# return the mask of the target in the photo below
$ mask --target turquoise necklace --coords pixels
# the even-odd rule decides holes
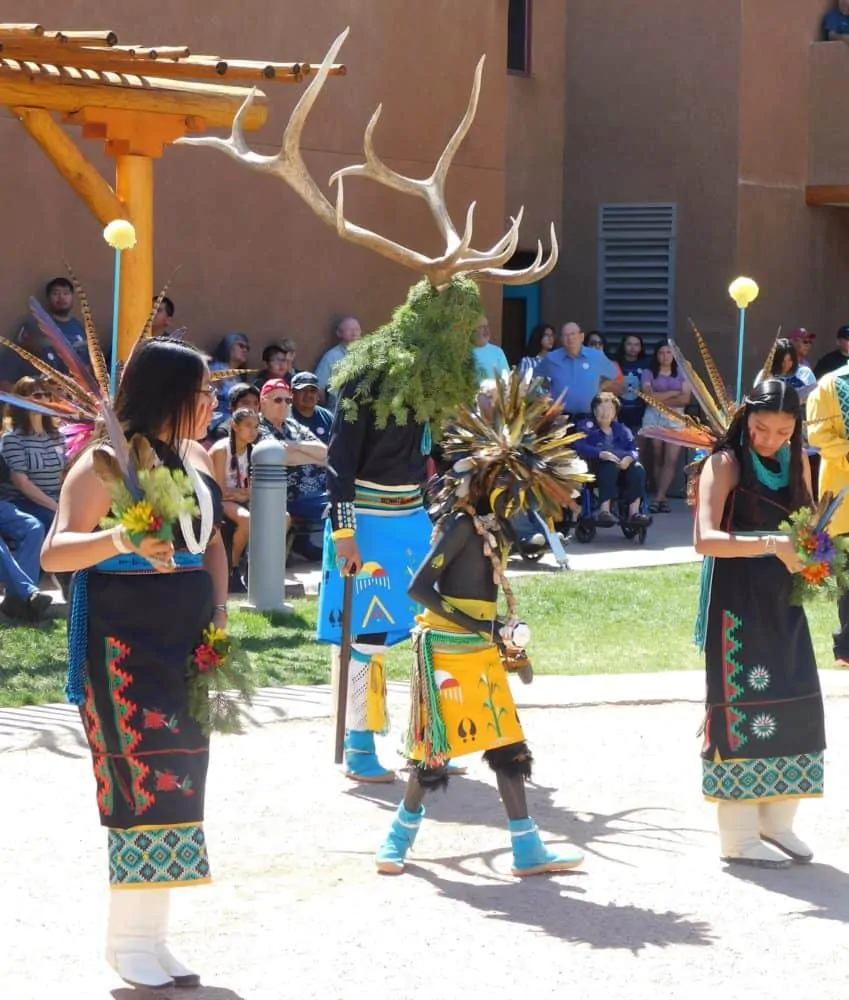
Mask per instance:
[[[773,471],[766,466],[754,451],[750,451],[753,467],[758,481],[767,488],[776,492],[789,485],[790,449],[786,444],[777,452],[775,457],[779,464],[779,471]]]

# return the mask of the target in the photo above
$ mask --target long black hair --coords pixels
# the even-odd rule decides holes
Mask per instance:
[[[248,408],[238,408],[232,415],[230,421],[229,441],[230,455],[230,468],[238,484],[239,482],[239,464],[237,452],[235,430],[237,425],[247,419],[251,418],[258,422],[260,417],[256,412]],[[249,442],[246,446],[247,464],[248,471],[251,467],[251,457],[254,444]]]
[[[757,385],[746,398],[731,423],[726,433],[714,446],[713,452],[730,452],[737,458],[740,470],[739,487],[746,496],[755,496],[757,480],[749,445],[748,422],[749,415],[756,412],[767,413],[782,413],[792,415],[796,422],[789,443],[790,452],[789,487],[791,509],[795,510],[812,502],[803,473],[802,411],[798,393],[788,382],[777,378],[767,378]]]
[[[126,365],[115,405],[117,415],[129,437],[136,433],[152,436],[164,435],[168,445],[173,448],[182,430],[192,424],[206,368],[204,357],[198,349],[189,343],[158,337],[143,341],[136,347]]]
[[[668,346],[667,341],[661,341],[655,348],[652,359],[649,366],[654,377],[657,377],[660,373],[659,351],[663,348]],[[673,355],[671,363],[670,373],[670,377],[678,377],[678,365]]]
[[[542,339],[546,331],[550,330],[555,344],[556,344],[556,335],[553,325],[546,323],[539,323],[532,330],[528,339],[525,351],[525,356],[533,358],[537,357],[542,348]]]

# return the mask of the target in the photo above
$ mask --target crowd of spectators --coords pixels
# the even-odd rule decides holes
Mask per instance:
[[[335,401],[328,387],[334,367],[363,332],[357,318],[345,315],[335,327],[335,342],[317,363],[314,372],[296,368],[297,343],[288,337],[257,347],[246,333],[235,331],[224,336],[210,357],[210,370],[225,375],[216,382],[218,397],[206,442],[224,498],[224,531],[231,559],[231,592],[244,591],[249,538],[251,451],[258,440],[271,437],[285,445],[288,469],[287,516],[291,553],[308,561],[321,560],[321,520],[327,501],[326,458]],[[680,448],[639,435],[645,427],[670,421],[691,404],[691,391],[664,341],[647,351],[642,337],[630,333],[611,345],[600,330],[585,334],[578,323],[566,322],[557,334],[555,326],[543,322],[531,332],[519,369],[542,378],[552,396],[562,398],[570,417],[585,435],[579,448],[596,471],[598,523],[614,523],[619,516],[635,520],[670,511],[669,493],[681,465]],[[36,620],[47,611],[52,599],[43,589],[38,557],[42,541],[52,525],[66,463],[66,438],[56,419],[20,406],[6,405],[0,447],[0,580],[5,594],[0,609],[5,617]],[[804,399],[819,377],[849,363],[849,325],[838,329],[835,348],[811,364],[815,335],[800,327],[777,345],[772,370],[793,383]],[[53,278],[44,289],[44,306],[70,347],[84,363],[89,363],[85,327],[75,315],[75,292],[70,279]],[[8,348],[0,348],[0,389],[35,402],[51,399],[52,392],[36,365]],[[482,385],[510,370],[504,351],[492,342],[488,321],[484,318],[476,333],[473,353]],[[26,351],[61,371],[68,371],[33,318],[23,320],[13,338]],[[174,300],[163,296],[153,318],[153,335],[183,338],[187,327],[176,327]],[[673,413],[662,413],[646,405],[639,392],[648,391]],[[68,581],[56,579],[64,590]]]
[[[288,472],[286,513],[291,553],[310,562],[321,559],[318,541],[327,495],[325,466],[334,402],[328,386],[335,365],[362,332],[358,319],[345,315],[335,327],[336,342],[318,362],[315,372],[296,369],[297,342],[287,337],[264,344],[258,352],[246,332],[234,331],[222,338],[209,359],[210,370],[225,375],[215,381],[218,396],[206,443],[224,499],[224,530],[231,562],[231,592],[244,592],[249,541],[251,452],[257,441],[270,436],[285,445]],[[0,613],[10,619],[38,621],[53,602],[48,590],[57,585],[66,591],[68,582],[64,577],[51,581],[41,572],[39,558],[42,543],[53,522],[66,463],[66,431],[56,419],[21,406],[5,405],[0,443],[0,583],[3,595]],[[11,349],[0,347],[0,390],[39,403],[53,399],[53,391],[36,364],[40,359],[64,374],[68,369],[32,315],[21,321],[11,338],[35,359],[35,364]],[[75,288],[69,279],[57,276],[46,285],[42,304],[63,337],[84,364],[90,364],[85,328],[75,314]],[[176,305],[170,297],[161,297],[152,319],[152,335],[182,339],[188,329],[176,326]]]

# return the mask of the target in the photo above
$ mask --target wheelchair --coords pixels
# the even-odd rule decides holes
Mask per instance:
[[[571,531],[571,535],[578,543],[587,544],[594,540],[598,530],[619,527],[627,540],[636,540],[639,545],[645,544],[648,529],[653,522],[651,518],[647,524],[634,524],[628,521],[628,503],[620,498],[611,505],[618,519],[612,524],[601,523],[596,519],[600,504],[592,485],[586,484],[583,489],[580,500],[580,512],[576,517],[571,511],[567,512],[566,525]],[[644,497],[640,506],[640,513],[648,517],[648,506]]]

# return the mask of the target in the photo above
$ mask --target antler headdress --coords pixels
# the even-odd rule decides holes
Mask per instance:
[[[235,117],[230,138],[206,137],[181,138],[178,143],[220,150],[251,169],[278,177],[287,183],[322,221],[334,228],[343,239],[366,247],[425,276],[437,288],[445,287],[455,275],[468,275],[478,280],[514,285],[526,284],[540,280],[552,271],[558,260],[558,247],[553,223],[551,227],[551,251],[546,261],[542,243],[538,242],[536,260],[522,271],[502,268],[517,249],[523,209],[519,211],[507,232],[488,250],[477,250],[471,247],[475,201],[468,206],[463,233],[459,233],[451,219],[446,206],[445,185],[448,173],[458,150],[473,124],[479,99],[485,56],[478,61],[470,99],[464,117],[448,142],[431,175],[423,179],[406,177],[384,164],[375,151],[372,140],[383,108],[378,106],[366,128],[364,138],[365,164],[346,166],[330,176],[330,184],[337,186],[335,206],[331,204],[309,173],[300,151],[301,136],[308,116],[350,31],[347,27],[335,40],[312,81],[298,102],[286,127],[280,152],[275,155],[262,155],[251,150],[245,138],[242,123],[255,98],[255,90],[251,91]],[[445,242],[444,253],[436,257],[429,257],[346,220],[344,213],[344,178],[354,176],[369,178],[402,193],[424,199]]]

